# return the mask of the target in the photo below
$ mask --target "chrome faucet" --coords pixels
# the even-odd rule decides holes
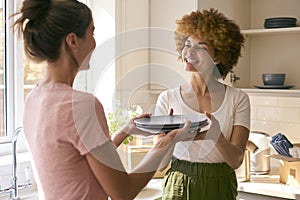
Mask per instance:
[[[18,127],[14,132],[14,133],[12,136],[12,141],[11,139],[12,147],[12,181],[11,185],[3,189],[0,188],[0,193],[7,192],[11,193],[10,194],[9,200],[20,200],[19,195],[19,189],[24,188],[25,188],[31,185],[31,183],[29,177],[28,177],[26,169],[25,168],[26,183],[22,185],[18,185],[17,170],[17,139],[19,134],[22,130],[22,127]]]

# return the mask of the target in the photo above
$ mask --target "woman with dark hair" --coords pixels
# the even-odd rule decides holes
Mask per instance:
[[[24,38],[24,49],[27,56],[33,61],[45,61],[47,65],[45,78],[36,84],[35,88],[26,97],[23,122],[25,136],[32,154],[34,167],[36,168],[40,199],[55,200],[98,199],[133,199],[152,177],[156,170],[161,164],[161,160],[170,157],[174,146],[176,142],[193,138],[193,134],[187,133],[191,122],[187,121],[183,129],[177,129],[162,137],[147,155],[140,165],[130,173],[126,172],[115,149],[123,140],[131,134],[145,135],[149,134],[137,129],[132,120],[128,123],[110,139],[107,123],[102,105],[93,95],[72,89],[73,82],[79,70],[88,69],[89,58],[95,47],[93,17],[90,9],[84,4],[76,0],[24,0],[20,11],[13,16],[19,16],[14,24]],[[144,114],[139,117],[149,117],[149,114]]]
[[[235,200],[237,195],[237,181],[234,169],[238,168],[242,163],[245,149],[249,134],[250,120],[250,108],[249,99],[246,93],[239,89],[228,86],[222,81],[238,62],[244,42],[244,38],[236,24],[221,13],[214,9],[199,11],[194,11],[177,21],[177,29],[175,33],[175,38],[180,60],[184,63],[185,70],[190,73],[190,81],[174,89],[168,90],[160,94],[157,101],[156,115],[167,114],[171,111],[171,114],[194,114],[205,113],[212,121],[210,128],[197,136],[194,141],[186,141],[177,143],[174,150],[171,167],[164,177],[163,190],[163,199],[220,200]]]

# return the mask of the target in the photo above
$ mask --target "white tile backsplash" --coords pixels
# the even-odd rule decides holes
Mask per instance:
[[[270,136],[275,134],[272,134],[276,132],[277,132],[278,128],[277,125],[279,125],[275,122],[266,121],[262,120],[251,120],[251,131],[259,131],[264,132],[270,135]]]
[[[265,96],[258,96],[260,95],[256,96],[252,94],[254,93],[251,93],[251,96],[250,101],[251,99],[251,104],[254,105],[262,106],[266,106],[271,105],[269,106],[276,105],[277,105],[277,98]],[[249,95],[250,97],[250,94],[248,94]]]
[[[278,98],[278,106],[285,107],[300,108],[300,97],[296,98],[298,97],[282,97]]]
[[[268,96],[264,94],[252,92],[248,94],[250,98],[251,108],[251,130],[262,131],[267,133],[272,136],[280,132],[281,133],[285,134],[290,141],[295,143],[300,141],[300,96],[292,96],[290,97],[286,96],[282,96],[282,94]]]

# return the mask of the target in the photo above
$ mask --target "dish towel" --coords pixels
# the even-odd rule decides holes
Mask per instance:
[[[292,157],[288,149],[293,147],[293,145],[286,137],[286,136],[281,133],[279,133],[273,136],[271,141],[270,142],[271,144],[277,152],[278,154],[290,157]]]

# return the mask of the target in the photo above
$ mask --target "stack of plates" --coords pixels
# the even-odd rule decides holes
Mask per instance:
[[[295,27],[296,25],[296,23],[297,19],[292,17],[279,17],[277,18],[269,18],[265,19],[264,27],[267,28],[280,28]]]
[[[189,130],[190,132],[198,130],[202,128],[207,125],[208,125],[206,115],[202,114],[198,114],[200,115],[171,115],[153,116],[149,118],[141,118],[134,120],[134,124],[135,123],[137,128],[154,134],[162,132],[167,133],[174,129],[177,129],[183,127],[187,119],[191,121],[191,125]]]

